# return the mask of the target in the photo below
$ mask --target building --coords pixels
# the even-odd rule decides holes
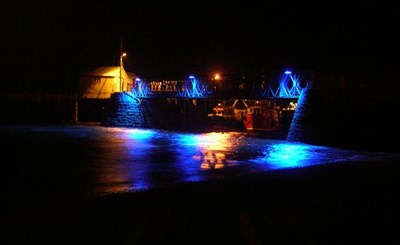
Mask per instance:
[[[82,122],[99,122],[102,120],[104,113],[104,109],[113,93],[126,92],[131,92],[136,78],[138,77],[133,73],[126,72],[124,68],[119,66],[102,66],[96,68],[81,76],[78,82],[78,95],[79,107],[76,120]]]
[[[94,69],[85,74],[79,79],[78,88],[78,92],[79,98],[84,99],[109,99],[113,93],[117,92],[132,91],[133,83],[137,77],[134,73],[130,73],[126,72],[124,68],[119,66],[102,66]]]

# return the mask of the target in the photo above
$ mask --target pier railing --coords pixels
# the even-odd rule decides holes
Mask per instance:
[[[304,77],[299,74],[293,74],[287,71],[274,81],[269,82],[267,87],[258,87],[253,86],[250,88],[246,87],[241,81],[229,80],[216,82],[212,80],[211,81],[206,79],[202,80],[196,78],[192,76],[187,80],[156,80],[148,82],[138,79],[131,93],[135,96],[139,98],[164,97],[183,98],[216,98],[220,97],[249,98],[298,98],[303,90],[309,82]]]

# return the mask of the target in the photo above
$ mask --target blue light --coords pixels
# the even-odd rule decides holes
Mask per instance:
[[[132,140],[137,140],[139,144],[144,142],[140,142],[144,140],[150,140],[148,139],[152,138],[155,133],[153,130],[137,129],[127,129],[126,132],[127,132],[127,136]]]
[[[189,75],[189,80],[184,83],[184,90],[178,92],[177,96],[182,97],[190,97],[194,98],[201,97],[205,97],[209,92],[207,86],[203,83],[191,75],[190,77]]]
[[[289,75],[290,73],[291,75],[292,71],[286,70],[284,73]]]
[[[327,157],[322,154],[320,155],[316,149],[318,147],[305,144],[287,143],[277,144],[269,145],[263,152],[263,156],[257,158],[253,160],[255,163],[263,165],[267,169],[274,169],[295,168],[316,165],[321,159],[321,161]]]
[[[182,134],[177,138],[177,142],[181,145],[186,147],[187,146],[197,146],[198,142],[201,137],[199,135],[195,134]]]
[[[136,78],[135,80],[136,84],[133,88],[132,90],[132,94],[136,97],[148,97],[151,93],[150,88],[147,83],[146,83],[139,78]]]
[[[276,144],[272,145],[272,149],[270,149],[267,159],[271,163],[271,167],[279,169],[282,168],[288,168],[299,167],[303,166],[307,164],[307,159],[311,158],[309,157],[309,146],[293,144]]]

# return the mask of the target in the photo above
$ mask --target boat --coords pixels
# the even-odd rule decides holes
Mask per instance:
[[[238,99],[235,99],[231,106],[228,102],[218,103],[217,106],[212,109],[212,113],[208,115],[208,117],[213,118],[220,118],[241,121],[245,118],[244,117],[248,110],[248,106],[247,106],[246,102]]]
[[[222,103],[218,103],[217,106],[212,109],[212,113],[208,114],[208,117],[212,128],[218,131],[239,131],[246,130],[242,122],[243,117],[247,110],[248,109],[241,109],[236,106],[239,100],[235,100],[235,101],[231,106],[226,102]]]
[[[277,105],[275,99],[253,100],[240,100],[236,99],[232,105],[228,103],[220,103],[215,107],[213,108],[212,113],[208,115],[212,122],[213,128],[221,128],[235,130],[243,130],[254,133],[273,132],[281,132],[287,130],[297,105],[296,103],[291,102],[284,107]]]
[[[266,105],[258,101],[254,105],[249,107],[246,115],[243,121],[243,123],[247,130],[258,130],[256,131],[265,130],[280,130],[281,126],[280,119],[280,111],[278,106],[272,105]]]

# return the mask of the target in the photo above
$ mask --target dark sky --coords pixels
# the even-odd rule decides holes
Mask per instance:
[[[398,45],[399,44],[396,6],[385,5],[381,2],[352,5],[321,1],[314,3],[307,3],[300,1],[296,4],[282,3],[283,1],[232,1],[227,2],[185,1],[155,1],[118,3],[117,1],[84,3],[77,1],[47,3],[27,2],[2,3],[2,58],[4,81],[6,85],[22,79],[29,87],[30,81],[39,84],[54,84],[74,82],[83,73],[97,66],[118,65],[120,42],[122,38],[123,48],[128,55],[125,59],[125,69],[144,78],[183,78],[191,74],[202,76],[218,71],[224,74],[259,74],[263,72],[273,72],[288,68],[296,70],[330,70],[334,71],[359,70],[374,70],[379,71],[397,69]]]

